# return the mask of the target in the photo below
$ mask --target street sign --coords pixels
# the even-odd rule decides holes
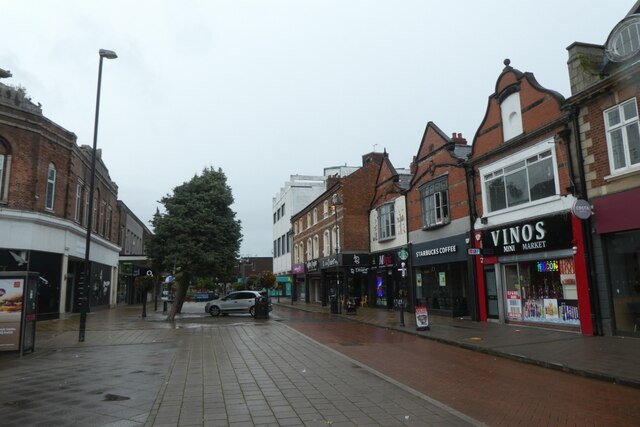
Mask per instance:
[[[471,255],[480,255],[480,249],[478,248],[471,248],[469,249],[468,250],[468,254]]]

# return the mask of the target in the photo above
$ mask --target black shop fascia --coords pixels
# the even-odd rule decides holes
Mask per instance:
[[[519,223],[506,224],[499,227],[482,230],[482,253],[483,257],[512,255],[551,250],[566,249],[572,247],[572,233],[571,222],[569,213],[532,219]]]

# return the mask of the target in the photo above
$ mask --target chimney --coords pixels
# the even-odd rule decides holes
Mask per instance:
[[[453,133],[452,136],[451,140],[456,144],[463,145],[467,145],[467,140],[464,138],[463,138],[461,133]]]
[[[417,166],[416,157],[414,154],[413,159],[410,165],[410,172],[413,176],[414,175],[417,173]]]
[[[585,43],[575,42],[567,48],[569,58],[567,62],[572,96],[583,91],[585,89],[601,80],[601,70],[605,62],[604,47],[605,46]]]

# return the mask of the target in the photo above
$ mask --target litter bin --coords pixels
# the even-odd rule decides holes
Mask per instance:
[[[254,312],[254,319],[269,319],[269,302],[267,296],[260,296],[255,299]]]
[[[339,312],[338,300],[337,299],[335,296],[331,296],[330,299],[330,312],[333,314],[338,314]]]

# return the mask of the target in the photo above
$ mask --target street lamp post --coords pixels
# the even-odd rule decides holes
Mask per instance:
[[[338,218],[337,207],[342,204],[342,203],[337,194],[333,196],[332,202],[332,206],[334,210],[335,218],[335,245],[336,267],[336,295],[338,306],[338,314],[342,314],[342,311],[340,281],[339,248],[339,237]]]
[[[90,298],[89,299],[91,270],[90,261],[90,250],[91,238],[92,220],[96,162],[97,140],[101,85],[103,58],[114,59],[118,57],[115,52],[110,50],[99,49],[99,68],[97,86],[96,106],[95,113],[93,143],[91,165],[89,195],[89,202],[87,216],[86,245],[85,248],[84,273],[83,280],[79,287],[80,320],[79,335],[79,342],[84,342],[85,338],[86,320]]]

